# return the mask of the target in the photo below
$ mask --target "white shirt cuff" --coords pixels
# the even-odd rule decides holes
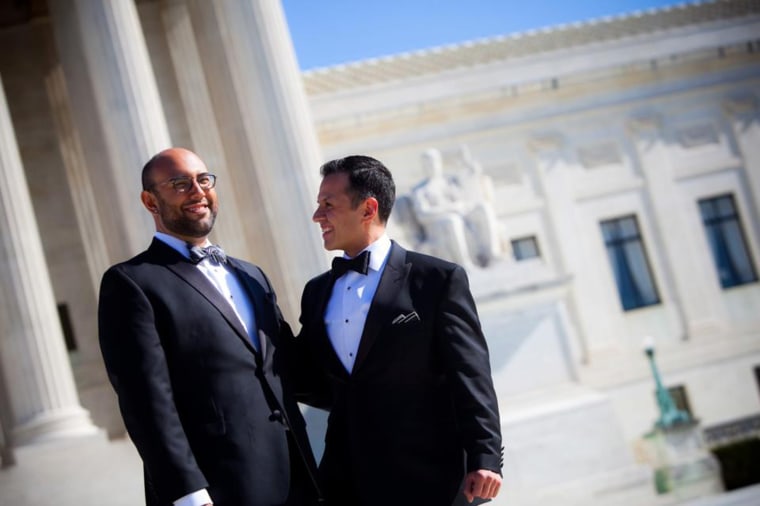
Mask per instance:
[[[212,503],[210,496],[205,488],[201,490],[188,494],[172,502],[174,506],[201,506]]]

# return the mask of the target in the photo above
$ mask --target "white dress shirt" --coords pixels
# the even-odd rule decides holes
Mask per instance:
[[[207,504],[213,504],[213,503],[206,489],[203,489],[196,492],[186,495],[181,498],[172,502],[174,506],[203,506]]]
[[[253,342],[254,346],[258,349],[258,342],[256,322],[252,302],[238,279],[233,273],[229,267],[211,262],[207,257],[195,265],[213,285],[230,305],[233,309]],[[207,489],[201,489],[173,501],[173,506],[200,506],[213,503]],[[167,234],[156,232],[155,237],[174,249],[186,258],[190,258],[188,246],[184,241]],[[207,241],[203,246],[207,246],[211,243]]]
[[[335,351],[340,360],[348,372],[352,371],[369,309],[380,281],[391,247],[391,241],[385,234],[362,251],[370,251],[370,260],[367,276],[351,270],[336,280],[324,316],[328,335]],[[344,253],[344,258],[348,258]]]

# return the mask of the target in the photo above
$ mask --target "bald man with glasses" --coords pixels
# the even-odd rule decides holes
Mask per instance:
[[[207,240],[217,216],[216,178],[197,155],[185,149],[172,148],[155,155],[143,168],[141,202],[154,219],[156,234],[148,249],[130,260],[111,267],[102,278],[99,306],[99,337],[106,368],[117,395],[125,426],[143,460],[147,506],[196,506],[213,504],[218,506],[311,505],[320,501],[315,476],[316,465],[306,435],[305,424],[292,394],[285,346],[293,337],[280,312],[272,285],[258,266],[230,257]]]

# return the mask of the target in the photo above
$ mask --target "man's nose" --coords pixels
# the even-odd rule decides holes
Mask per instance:
[[[201,186],[197,179],[192,178],[191,183],[191,187],[188,191],[187,193],[195,193],[196,191],[201,193],[205,193],[205,191]]]
[[[319,208],[317,208],[313,214],[312,217],[312,221],[317,223],[322,219],[324,215],[323,211]]]

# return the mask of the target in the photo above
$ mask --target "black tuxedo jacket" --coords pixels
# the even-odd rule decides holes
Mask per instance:
[[[307,471],[315,472],[316,466],[307,438],[303,419],[292,395],[284,350],[277,346],[293,337],[276,304],[274,291],[260,268],[230,257],[229,263],[253,302],[261,352],[256,351],[233,309],[196,266],[160,240],[154,239],[148,250],[126,262],[111,267],[102,278],[99,307],[99,337],[106,368],[117,395],[125,425],[142,458],[146,477],[147,504],[171,505],[172,501],[199,489],[207,488],[216,506],[245,506],[307,503],[291,494],[311,488]]]
[[[407,251],[394,242],[366,320],[353,371],[349,374],[337,357],[327,335],[324,314],[334,281],[329,271],[311,280],[305,287],[302,299],[301,332],[297,340],[302,371],[310,378],[299,391],[307,403],[330,410],[325,451],[320,467],[325,483],[325,492],[329,505],[345,504],[341,491],[351,482],[362,506],[451,505],[466,470],[487,469],[500,473],[501,447],[500,424],[496,397],[492,383],[488,352],[464,270],[457,265],[429,256]]]

